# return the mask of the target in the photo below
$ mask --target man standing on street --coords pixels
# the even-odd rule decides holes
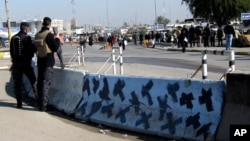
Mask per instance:
[[[203,32],[204,43],[204,47],[209,47],[210,31],[209,22],[204,29]]]
[[[227,22],[229,23],[224,27],[224,31],[226,39],[226,50],[230,50],[232,45],[232,40],[235,35],[235,32],[233,26],[232,27],[231,22]]]
[[[36,92],[35,85],[36,79],[34,71],[32,65],[31,66],[33,56],[36,51],[36,47],[32,43],[31,37],[26,35],[28,34],[29,28],[29,24],[23,21],[20,25],[20,32],[19,32],[11,38],[10,47],[10,53],[12,61],[12,75],[14,82],[14,92],[16,97],[17,103],[17,108],[22,108],[22,92],[21,88],[22,86],[23,74],[25,74],[29,80],[33,89],[36,98]]]
[[[37,89],[38,97],[39,101],[40,111],[46,111],[47,106],[49,97],[48,93],[51,82],[51,78],[53,73],[53,67],[55,63],[54,52],[58,52],[57,51],[60,46],[60,40],[57,34],[56,36],[49,31],[51,27],[51,20],[48,16],[43,19],[43,26],[41,30],[35,36],[35,41],[38,51],[38,63],[37,61],[38,68]],[[38,40],[42,40],[43,44],[42,45],[38,44]],[[42,51],[46,50],[46,52]]]
[[[189,32],[189,37],[190,47],[195,47],[196,31],[194,27],[194,25],[192,22],[190,29],[189,27],[189,30],[188,34]]]
[[[137,45],[137,33],[136,31],[133,35],[134,45]]]

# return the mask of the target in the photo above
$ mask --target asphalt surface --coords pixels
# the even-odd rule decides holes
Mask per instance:
[[[36,106],[36,104],[33,100],[26,98],[24,100],[23,109],[16,109],[16,101],[14,97],[13,88],[13,83],[11,80],[11,76],[9,71],[5,70],[0,70],[1,81],[0,82],[0,140],[3,141],[53,141],[111,141],[153,141],[166,141],[166,139],[154,136],[149,136],[144,134],[140,134],[118,129],[114,129],[110,127],[101,126],[93,123],[82,121],[76,120],[73,118],[62,114],[56,111],[44,112],[40,112]]]
[[[108,127],[100,128],[93,123],[88,123],[81,121],[76,121],[72,118],[61,114],[55,111],[47,113],[45,112],[39,112],[33,101],[27,99],[22,110],[15,108],[16,102],[13,93],[13,85],[8,67],[12,64],[11,63],[9,58],[2,58],[0,61],[0,125],[0,141],[14,141],[18,140],[23,141],[32,140],[41,141],[45,140],[50,141],[54,141],[58,140],[65,141],[77,141],[81,140],[88,141],[106,141],[113,140],[111,141],[129,140],[138,141],[142,140],[147,141],[155,141],[168,140],[153,136],[148,136],[144,134],[134,133],[126,131],[115,129]],[[201,55],[200,51],[207,49],[208,50],[223,50],[225,49],[220,47],[200,48],[187,48],[187,52],[183,55],[180,48],[157,46],[155,49],[138,46],[129,45],[123,53],[124,61],[124,71],[125,75],[130,75],[154,77],[164,77],[185,78],[189,78],[200,65],[201,63]],[[95,44],[94,46],[86,48],[85,57],[85,66],[78,67],[76,62],[68,62],[76,52],[77,46],[79,45],[66,45],[63,47],[65,63],[73,69],[76,69],[93,73],[96,73],[110,55],[111,51],[106,49],[102,49],[102,44]],[[209,71],[208,75],[209,79],[218,80],[227,69],[228,65],[228,58],[224,56],[217,56],[219,55],[209,57]],[[236,55],[237,70],[246,73],[250,73],[250,63],[249,65],[250,56],[246,54],[250,49],[250,48],[234,48],[235,52],[245,52],[245,55]],[[112,69],[108,69],[112,62],[108,62],[106,67],[101,73],[113,74]],[[201,73],[200,70],[195,79],[201,79]],[[119,73],[119,63],[117,63],[117,73]],[[115,53],[119,53],[118,49]]]

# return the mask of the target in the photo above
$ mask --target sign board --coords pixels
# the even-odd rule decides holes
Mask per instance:
[[[164,29],[164,24],[153,24],[155,25],[151,25],[151,29],[159,29],[157,30],[161,29]]]
[[[244,20],[250,20],[250,13],[241,13],[241,18],[242,22]]]

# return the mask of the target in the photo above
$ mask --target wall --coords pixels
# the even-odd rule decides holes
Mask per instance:
[[[228,74],[227,75],[227,93],[225,97],[225,106],[223,109],[223,113],[222,117],[221,122],[218,128],[218,133],[216,139],[218,141],[229,141],[229,133],[230,125],[236,124],[240,125],[242,124],[246,125],[250,125],[250,92],[250,86],[249,88],[250,80],[250,74],[234,73],[230,73]]]
[[[170,79],[150,78],[121,76],[102,76],[89,74],[89,75],[84,76],[83,97],[76,111],[76,119],[90,120],[99,123],[125,129],[178,139],[185,138],[191,140],[199,140],[212,139],[216,132],[221,116],[223,97],[225,90],[225,83],[221,81],[204,81],[185,79]]]

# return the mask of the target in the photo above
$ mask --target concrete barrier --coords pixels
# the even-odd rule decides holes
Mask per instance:
[[[227,93],[225,99],[225,106],[223,112],[222,119],[218,129],[218,132],[216,137],[216,141],[229,141],[230,134],[229,133],[230,125],[236,124],[237,125],[250,125],[250,93],[249,95],[250,89],[249,85],[250,83],[250,74],[234,73],[230,73],[228,74],[227,75]]]
[[[68,114],[74,114],[75,112],[75,110],[82,97],[83,77],[83,73],[79,71],[69,70],[65,69],[63,70],[55,68],[53,73],[51,87],[49,93],[49,104],[53,106],[59,110],[64,112]]]
[[[52,77],[51,86],[49,92],[49,102],[48,104],[54,107],[58,110],[70,115],[75,113],[75,110],[82,97],[83,77],[83,73],[79,71],[70,70],[66,69],[63,70],[59,68],[55,68]],[[28,96],[34,99],[34,94],[31,86],[30,83],[26,77],[24,77],[24,84],[26,92]],[[35,71],[37,75],[37,69],[35,66]]]
[[[222,81],[210,81],[208,80],[202,81],[190,79],[171,79],[149,78],[139,77],[117,76],[104,76],[87,74],[89,75],[84,76],[84,83],[82,91],[83,97],[76,110],[75,116],[77,119],[90,120],[98,123],[129,130],[178,139],[184,138],[188,140],[198,140],[196,141],[210,140],[214,138],[221,116],[222,107],[225,88],[225,83]]]

